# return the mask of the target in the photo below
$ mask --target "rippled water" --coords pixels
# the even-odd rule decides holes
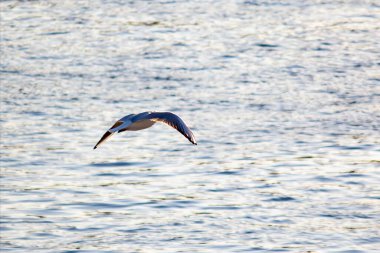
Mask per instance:
[[[67,1],[1,1],[1,252],[311,252],[376,252],[380,247],[380,106],[380,6],[378,1],[259,1]],[[172,111],[180,115],[191,127],[198,141],[195,147],[169,127],[157,124],[149,130],[119,134],[97,150],[91,149],[107,128],[124,115],[148,110]]]

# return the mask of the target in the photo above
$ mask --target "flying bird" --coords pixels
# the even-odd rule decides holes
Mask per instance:
[[[145,129],[150,127],[157,122],[165,123],[170,126],[174,128],[187,138],[189,141],[195,145],[198,145],[192,132],[181,118],[175,114],[170,112],[143,112],[138,114],[131,114],[124,117],[118,120],[102,137],[99,141],[94,147],[95,149],[113,135],[113,134],[118,133],[125,131],[135,131]]]

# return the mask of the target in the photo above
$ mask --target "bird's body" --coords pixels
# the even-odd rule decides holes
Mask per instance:
[[[165,123],[179,131],[182,134],[192,143],[196,145],[197,144],[194,135],[184,122],[180,117],[170,112],[144,112],[137,114],[131,114],[124,117],[117,121],[102,137],[99,141],[94,147],[95,150],[98,146],[115,133],[119,133],[125,131],[136,131],[148,128],[155,124],[157,122],[161,122]]]

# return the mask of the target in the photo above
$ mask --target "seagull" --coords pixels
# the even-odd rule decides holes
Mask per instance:
[[[195,138],[192,132],[181,118],[175,114],[170,112],[152,112],[148,111],[137,114],[130,114],[120,119],[103,135],[99,141],[94,147],[95,149],[104,142],[115,133],[119,133],[125,131],[135,131],[145,129],[150,127],[157,122],[165,123],[170,126],[174,128],[187,138],[192,144],[197,145]]]

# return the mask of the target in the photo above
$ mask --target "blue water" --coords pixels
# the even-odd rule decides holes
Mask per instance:
[[[0,1],[1,17],[0,103],[1,147],[1,217],[0,244],[1,252],[315,252],[377,252],[380,247],[380,39],[380,4],[376,1],[96,1],[68,1]],[[149,110],[171,111],[180,115],[194,132],[199,145],[194,146],[170,127],[159,124],[145,131],[120,133],[96,150],[92,149],[103,133],[118,119],[128,114]]]

